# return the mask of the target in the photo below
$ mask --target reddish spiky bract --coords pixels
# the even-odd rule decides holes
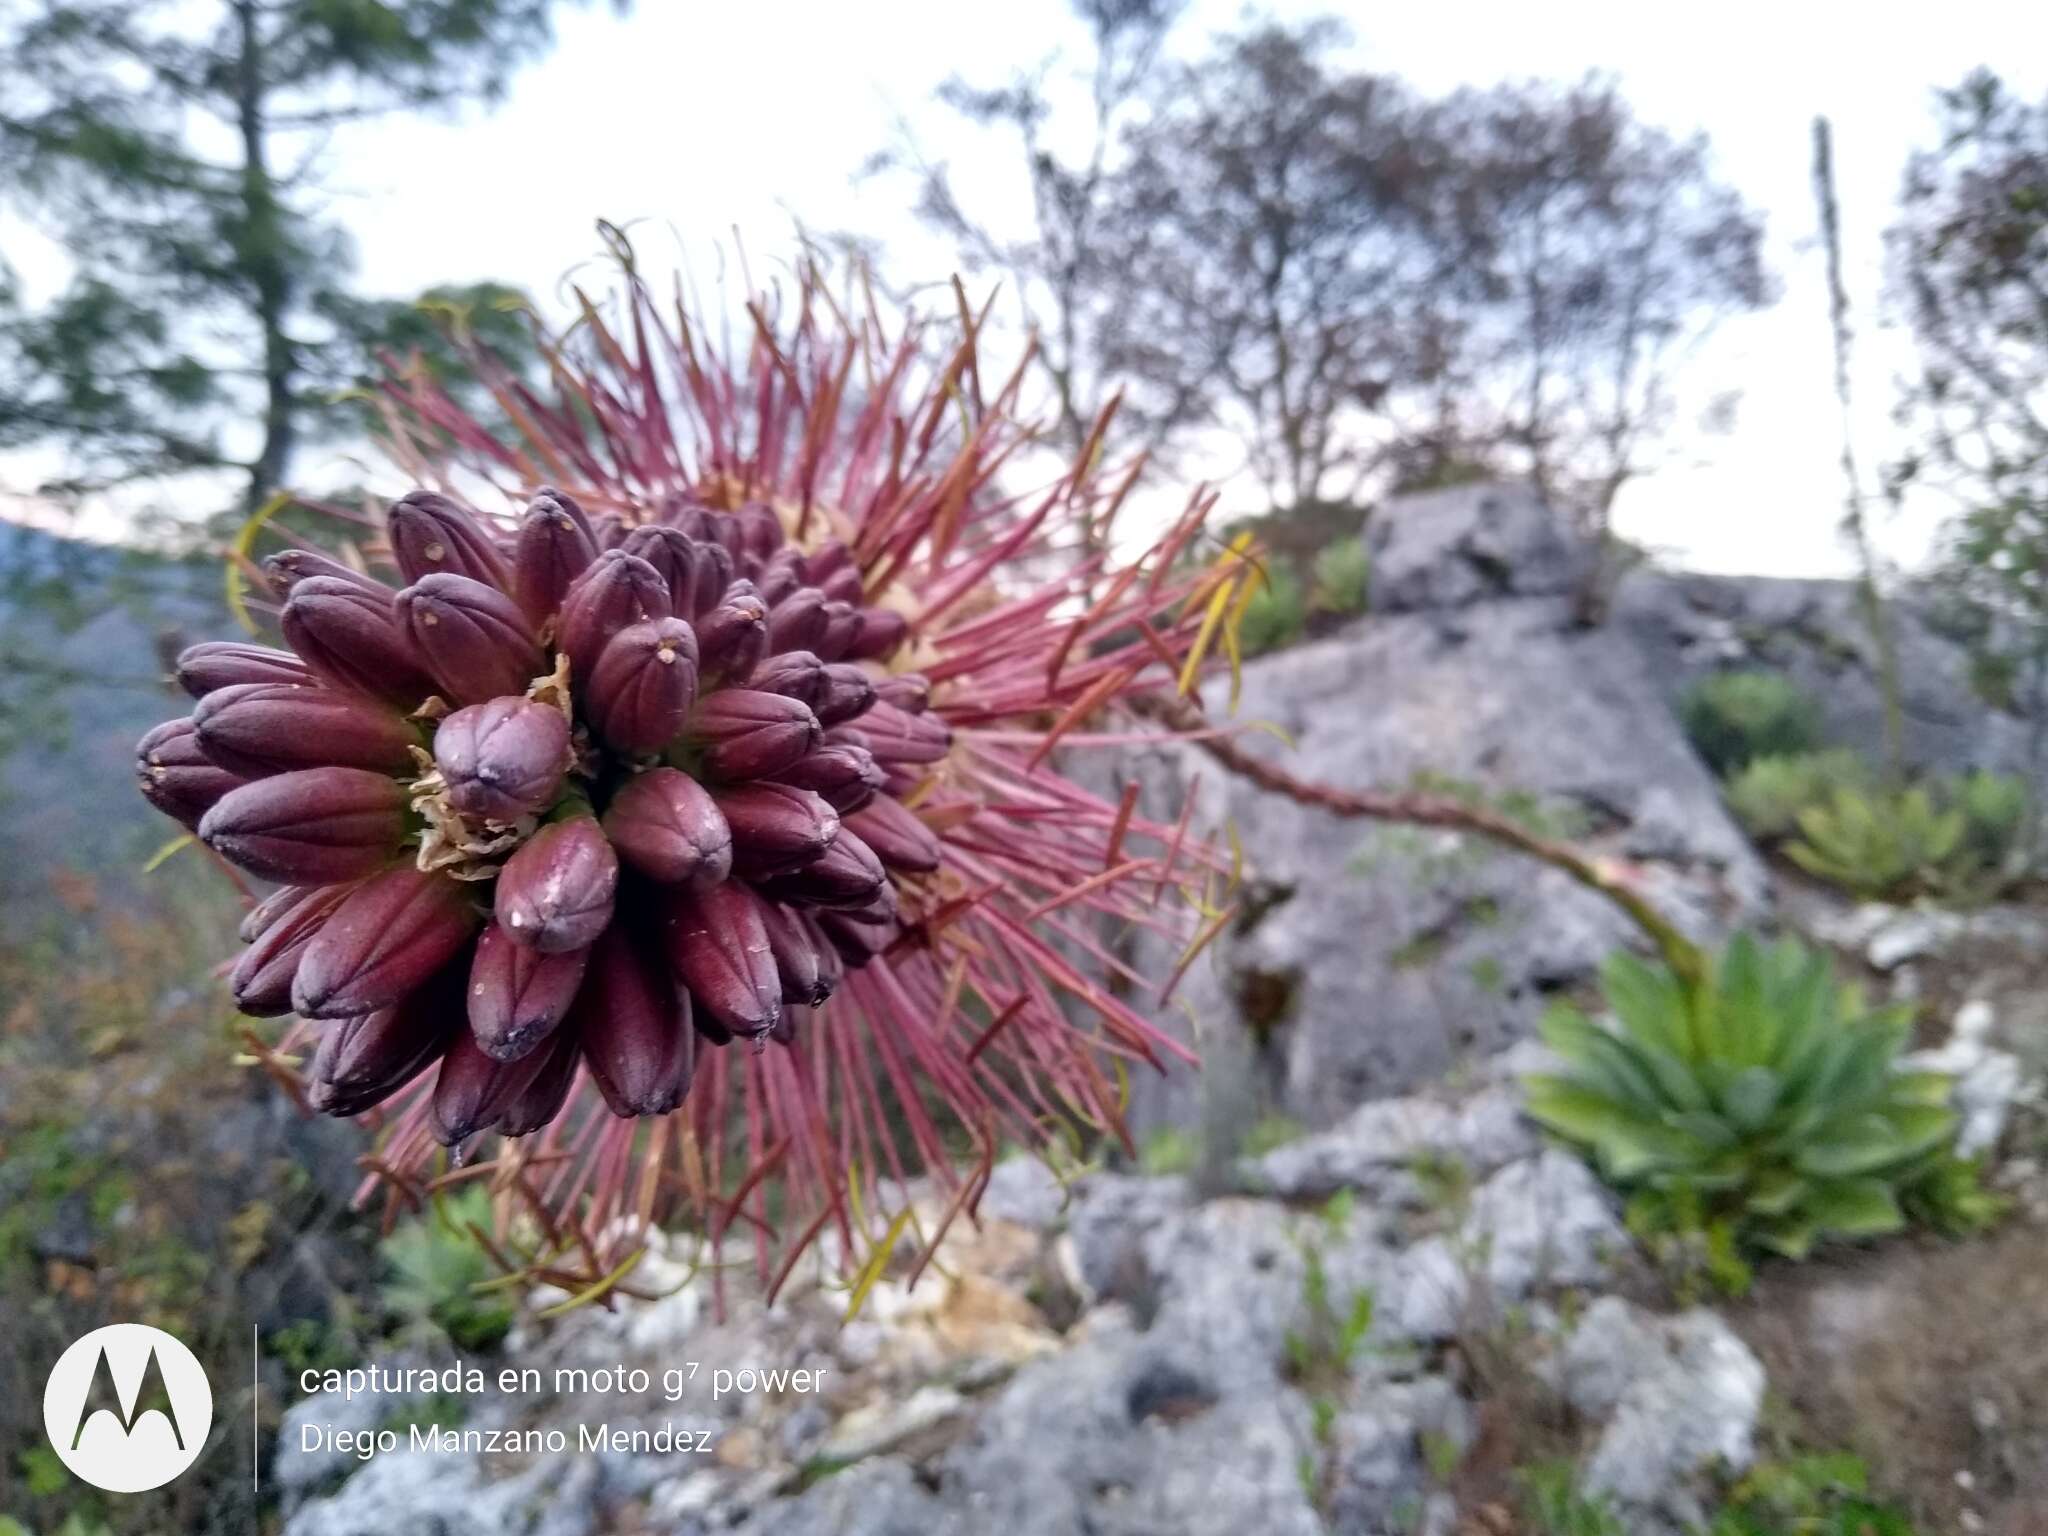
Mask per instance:
[[[477,359],[519,437],[494,438],[424,377],[393,378],[384,407],[396,458],[424,481],[459,473],[516,512],[497,519],[425,490],[393,504],[372,555],[398,568],[390,585],[327,557],[288,551],[265,564],[291,655],[239,644],[195,646],[179,670],[199,709],[141,744],[143,791],[231,862],[290,887],[252,912],[234,986],[251,1013],[300,1012],[280,1052],[312,1047],[300,1070],[313,1106],[347,1116],[378,1108],[378,1175],[401,1191],[430,1170],[436,1141],[462,1147],[496,1132],[495,1187],[547,1229],[533,1273],[569,1285],[614,1271],[653,1225],[693,1213],[713,1238],[740,1222],[772,1279],[827,1229],[849,1265],[877,1238],[895,1185],[926,1171],[968,1208],[1000,1141],[1039,1142],[1071,1120],[1117,1133],[1123,1068],[1178,1049],[1143,1017],[1158,998],[1125,958],[1139,932],[1184,949],[1216,858],[1182,832],[1071,782],[1047,753],[1120,697],[1172,689],[1199,628],[1212,632],[1241,572],[1190,559],[1206,505],[1198,501],[1136,565],[1111,563],[1106,530],[1136,470],[1097,477],[1098,441],[1076,469],[1029,493],[1001,489],[1031,437],[1013,416],[1021,373],[985,397],[971,338],[931,365],[920,328],[888,340],[873,317],[847,327],[807,274],[786,321],[762,300],[743,355],[721,359],[685,319],[668,324],[628,262],[621,326],[589,312],[575,346],[551,346],[552,402]]]

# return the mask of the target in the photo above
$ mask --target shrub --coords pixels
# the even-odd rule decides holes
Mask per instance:
[[[1245,655],[1258,655],[1289,645],[1301,637],[1306,623],[1306,608],[1299,580],[1283,565],[1271,562],[1264,573],[1264,581],[1247,603],[1239,627],[1240,645]]]
[[[1948,1237],[1966,1237],[1986,1231],[2004,1217],[2011,1204],[2011,1198],[1985,1186],[1983,1180],[1984,1160],[1945,1152],[1904,1186],[1901,1200],[1910,1219]]]
[[[1355,535],[1327,544],[1314,557],[1311,605],[1319,611],[1347,615],[1363,614],[1367,606],[1370,571],[1370,556],[1361,537]]]
[[[2023,851],[2030,839],[2032,798],[2025,779],[1978,769],[1950,782],[1946,787],[1949,802],[1963,818],[1962,842],[1974,861],[1986,871],[2000,872],[2012,869],[2015,854]]]
[[[1915,1536],[1914,1525],[1902,1511],[1871,1496],[1865,1464],[1853,1455],[1836,1453],[1760,1463],[1730,1489],[1706,1536],[1788,1536],[1808,1532],[1832,1536]]]
[[[1765,947],[1746,934],[1732,940],[1703,984],[1687,988],[1668,970],[1617,953],[1602,970],[1606,1000],[1617,1019],[1608,1028],[1561,1004],[1545,1018],[1543,1037],[1565,1060],[1562,1073],[1525,1078],[1531,1116],[1560,1136],[1590,1151],[1605,1179],[1630,1196],[1629,1224],[1665,1253],[1734,1292],[1747,1288],[1749,1256],[1761,1250],[1801,1259],[1824,1237],[1858,1238],[1896,1231],[1907,1221],[1900,1195],[1949,1151],[1956,1127],[1946,1075],[1899,1072],[1896,1059],[1908,1040],[1908,1014],[1902,1009],[1867,1010],[1856,990],[1837,983],[1826,959],[1789,940]]]
[[[1200,1149],[1195,1137],[1185,1130],[1172,1126],[1163,1126],[1150,1133],[1140,1151],[1140,1169],[1148,1176],[1184,1175],[1193,1171],[1200,1160]]]
[[[1747,831],[1760,842],[1786,844],[1785,853],[1811,874],[1867,898],[1894,898],[1923,893],[1970,896],[1986,894],[2021,873],[2030,831],[2031,797],[2022,778],[1983,771],[1894,790],[1878,785],[1870,765],[1851,751],[1829,751],[1755,758],[1731,778],[1726,788],[1730,808]]]
[[[1749,670],[1712,674],[1691,687],[1681,705],[1681,722],[1698,752],[1719,775],[1731,774],[1759,757],[1804,753],[1816,745],[1813,705],[1787,678],[1773,671]]]
[[[1900,790],[1861,791],[1839,787],[1823,803],[1806,808],[1797,817],[1800,837],[1786,847],[1787,855],[1809,873],[1868,899],[1899,897],[1920,889],[1947,889],[1963,885],[1978,868],[1964,845],[1965,819],[1961,810],[1939,808],[1926,788],[1917,786]]]
[[[498,1273],[472,1229],[493,1230],[488,1194],[480,1185],[470,1185],[456,1194],[442,1197],[420,1216],[401,1223],[380,1246],[392,1273],[383,1293],[389,1309],[408,1321],[428,1323],[443,1331],[460,1350],[487,1349],[497,1344],[511,1328],[515,1313],[497,1294],[479,1294],[478,1286]]]
[[[1524,1513],[1534,1536],[1627,1536],[1627,1528],[1607,1498],[1582,1493],[1578,1487],[1575,1469],[1568,1461],[1539,1462],[1522,1470],[1520,1476],[1524,1498]]]
[[[1838,749],[1817,752],[1764,756],[1753,759],[1730,779],[1726,791],[1731,810],[1751,836],[1762,842],[1778,842],[1793,835],[1802,812],[1825,801],[1836,789],[1868,790],[1873,775],[1865,760],[1852,751]]]

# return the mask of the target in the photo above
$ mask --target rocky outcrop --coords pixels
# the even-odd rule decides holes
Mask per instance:
[[[1814,703],[1826,739],[1880,758],[1884,747],[1883,710],[1872,643],[1852,582],[1720,576],[1643,570],[1631,574],[1617,590],[1610,625],[1643,655],[1664,696],[1674,702],[1707,672],[1754,666],[1783,672]],[[2028,775],[2048,785],[2037,724],[2020,702],[1993,702],[1978,688],[1969,644],[1942,621],[1940,606],[1924,589],[1907,588],[1888,605],[1898,656],[1906,757],[1915,769],[1951,773],[1980,768]]]
[[[170,660],[186,642],[225,631],[218,567],[209,560],[182,562],[75,541],[0,521],[0,654],[7,672],[0,680],[0,812],[6,816],[6,859],[0,861],[0,920],[29,921],[49,907],[48,874],[61,867],[90,873],[108,897],[136,878],[140,863],[166,838],[165,823],[133,789],[134,744],[144,731],[169,714],[181,695],[169,681]]]
[[[1348,788],[1419,788],[1482,799],[1555,835],[1568,835],[1623,863],[1657,904],[1702,937],[1763,912],[1769,878],[1677,724],[1651,659],[1625,630],[1578,625],[1571,596],[1584,557],[1552,516],[1526,490],[1476,487],[1394,503],[1367,525],[1374,556],[1371,614],[1335,636],[1262,659],[1246,669],[1237,719],[1274,725],[1290,744],[1250,731],[1241,743],[1305,778]],[[1563,874],[1468,837],[1339,819],[1224,778],[1202,773],[1199,819],[1216,831],[1232,826],[1251,868],[1239,919],[1181,988],[1204,1049],[1243,1054],[1232,1082],[1253,1085],[1236,1116],[1248,1125],[1267,1112],[1326,1127],[1366,1099],[1408,1091],[1528,1034],[1550,995],[1585,981],[1605,954],[1635,937],[1625,919]],[[1193,1072],[1140,1084],[1133,1111],[1140,1125],[1189,1124],[1200,1116]],[[1203,766],[1191,756],[1177,769],[1186,782]]]
[[[1524,486],[1471,486],[1394,500],[1363,525],[1372,560],[1369,614],[1329,637],[1257,660],[1245,669],[1236,719],[1278,727],[1243,735],[1245,749],[1281,761],[1299,777],[1345,788],[1421,788],[1479,799],[1614,860],[1661,909],[1703,940],[1773,915],[1773,882],[1678,725],[1675,706],[1695,680],[1718,667],[1782,668],[1814,698],[1831,740],[1878,750],[1881,710],[1853,590],[1848,583],[1673,575],[1642,566],[1622,579],[1608,623],[1588,629],[1573,602],[1588,560],[1584,544]],[[1240,1135],[1269,1113],[1324,1128],[1367,1099],[1409,1091],[1529,1033],[1551,994],[1584,984],[1606,952],[1639,938],[1612,908],[1559,873],[1465,836],[1339,819],[1228,779],[1198,757],[1158,754],[1135,772],[1164,806],[1200,776],[1200,825],[1244,848],[1249,874],[1236,921],[1181,985],[1181,1008],[1163,1015],[1224,1067],[1201,1091],[1191,1070],[1139,1082],[1132,1112],[1138,1128],[1206,1122],[1210,1138]],[[1909,592],[1897,611],[1911,751],[1927,768],[2024,767],[2031,724],[1972,695],[1969,651],[1930,622],[1928,606]]]

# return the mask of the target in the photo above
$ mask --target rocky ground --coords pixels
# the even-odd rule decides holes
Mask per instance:
[[[844,1291],[808,1284],[766,1309],[746,1287],[751,1253],[735,1253],[725,1318],[677,1252],[656,1269],[679,1287],[666,1299],[521,1326],[506,1351],[522,1367],[697,1367],[823,1370],[823,1391],[625,1396],[555,1391],[478,1399],[465,1427],[679,1426],[708,1433],[700,1454],[381,1455],[368,1462],[300,1451],[306,1423],[370,1428],[421,1411],[390,1400],[311,1396],[290,1410],[272,1465],[287,1489],[287,1536],[759,1532],[766,1536],[920,1536],[1001,1530],[1017,1536],[1515,1531],[1516,1469],[1542,1456],[1576,1457],[1585,1490],[1610,1497],[1631,1532],[1677,1532],[1702,1519],[1714,1489],[1761,1454],[1770,1401],[1825,1395],[1830,1377],[1862,1382],[1870,1345],[1924,1300],[1931,1249],[1901,1243],[1891,1269],[1863,1257],[1782,1306],[1677,1307],[1623,1229],[1611,1198],[1575,1158],[1544,1145],[1521,1116],[1512,1071],[1535,1055],[1523,1046],[1461,1091],[1373,1101],[1332,1127],[1237,1165],[1238,1193],[1202,1200],[1185,1179],[1092,1172],[1063,1187],[1035,1160],[1000,1164],[974,1227],[958,1226],[918,1285],[887,1275],[848,1324]],[[2048,1496],[2039,1444],[2000,1438],[1997,1371],[1957,1398],[1974,1427],[1949,1440],[1942,1477],[1978,1492],[1960,1508],[1987,1522]],[[1957,1035],[1980,1054],[1971,1086],[1986,1134],[2008,1136],[2013,1062],[1973,1019]],[[2048,1249],[2023,1221],[2023,1247],[2039,1262]],[[1763,1353],[1792,1373],[1774,1381]]]

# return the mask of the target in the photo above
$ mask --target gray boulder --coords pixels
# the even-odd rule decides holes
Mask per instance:
[[[1582,1475],[1581,1486],[1590,1495],[1607,1497],[1644,1527],[1685,1529],[1704,1523],[1708,1513],[1699,1496],[1710,1473],[1744,1471],[1754,1456],[1754,1435],[1764,1395],[1765,1370],[1749,1347],[1714,1313],[1699,1308],[1671,1317],[1658,1317],[1610,1295],[1593,1303],[1566,1341],[1556,1365],[1557,1384],[1576,1411],[1604,1425]]]
[[[1085,1339],[1062,1355],[1027,1367],[985,1411],[971,1437],[948,1454],[938,1471],[949,1502],[964,1508],[968,1528],[1017,1536],[1065,1536],[1084,1529],[1108,1536],[1144,1536],[1167,1531],[1193,1536],[1233,1536],[1245,1530],[1313,1536],[1324,1529],[1301,1481],[1299,1464],[1311,1441],[1304,1404],[1260,1373],[1245,1381],[1190,1368],[1179,1347],[1154,1330],[1141,1334],[1104,1316]]]
[[[1723,668],[1764,667],[1786,673],[1815,705],[1826,740],[1877,756],[1884,750],[1884,710],[1871,639],[1853,582],[1674,573],[1646,569],[1633,572],[1616,591],[1610,625],[1644,656],[1663,696],[1675,702],[1704,675]],[[1979,767],[2033,775],[2037,783],[2048,783],[2048,769],[2034,749],[2035,728],[2024,705],[1987,702],[1974,686],[1970,645],[1941,620],[1940,607],[1932,593],[1909,585],[1890,604],[1901,686],[1906,756],[1916,767],[1949,773]]]
[[[1588,566],[1588,548],[1527,484],[1499,483],[1455,487],[1396,499],[1367,522],[1364,536],[1371,559],[1369,606],[1375,613],[1441,610],[1509,596],[1560,596],[1575,591]]]
[[[1275,724],[1295,745],[1249,731],[1240,744],[1307,779],[1346,788],[1413,789],[1480,798],[1552,835],[1567,835],[1625,867],[1648,896],[1690,931],[1708,939],[1766,909],[1769,878],[1677,724],[1655,656],[1624,627],[1585,628],[1574,622],[1568,533],[1525,494],[1475,488],[1390,503],[1371,522],[1379,562],[1374,613],[1329,638],[1261,659],[1246,668],[1237,719]],[[1365,1100],[1411,1090],[1529,1033],[1550,994],[1586,980],[1607,952],[1638,937],[1612,906],[1556,870],[1469,836],[1339,818],[1234,780],[1189,750],[1180,761],[1182,783],[1201,771],[1200,826],[1234,825],[1251,867],[1239,919],[1181,984],[1197,1025],[1163,1015],[1228,1065],[1215,1086],[1233,1099],[1222,1118],[1251,1123],[1269,1111],[1328,1128]],[[1133,1113],[1141,1126],[1198,1121],[1193,1072],[1141,1081]],[[1479,580],[1500,560],[1500,580]]]

